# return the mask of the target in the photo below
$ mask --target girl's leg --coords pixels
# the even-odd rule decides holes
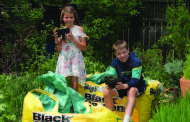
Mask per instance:
[[[71,86],[74,90],[78,92],[78,77],[76,76],[71,76]]]
[[[107,88],[107,86],[104,90],[104,99],[106,107],[112,110],[113,110],[114,106],[114,102],[112,97],[115,96],[119,96],[118,93],[115,88],[113,89]]]

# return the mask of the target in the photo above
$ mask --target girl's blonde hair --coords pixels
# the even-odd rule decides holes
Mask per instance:
[[[81,26],[81,25],[78,19],[76,10],[71,6],[66,6],[62,9],[60,19],[60,27],[64,26],[65,24],[63,20],[64,14],[67,13],[73,13],[74,14],[75,22],[77,25]]]
[[[119,40],[113,44],[113,49],[115,53],[117,51],[115,50],[122,49],[126,48],[127,50],[127,45],[126,41],[122,40]]]

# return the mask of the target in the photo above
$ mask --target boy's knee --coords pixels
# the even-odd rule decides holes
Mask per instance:
[[[138,93],[138,89],[134,87],[132,87],[129,89],[128,96],[135,96],[136,97]]]
[[[118,91],[117,93],[116,89],[112,89],[106,88],[104,90],[104,97],[109,97],[118,96]]]

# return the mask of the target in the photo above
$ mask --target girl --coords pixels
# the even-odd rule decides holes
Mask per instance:
[[[66,77],[66,78],[68,82],[68,76],[72,77],[71,78],[71,86],[74,90],[78,91],[78,81],[83,85],[85,81],[86,76],[85,67],[83,56],[81,50],[84,51],[86,51],[86,42],[85,38],[86,36],[84,32],[78,19],[77,14],[74,8],[70,6],[67,6],[62,9],[62,10],[60,18],[60,22],[61,26],[66,25],[69,29],[70,27],[70,33],[67,33],[65,37],[63,39],[61,35],[58,39],[56,30],[54,28],[54,33],[56,49],[59,53],[59,55],[56,68],[56,73],[58,73]],[[79,24],[77,25],[73,24],[75,23]]]

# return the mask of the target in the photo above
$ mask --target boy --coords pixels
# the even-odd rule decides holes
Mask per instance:
[[[121,80],[121,82],[118,82],[114,89],[109,88],[106,84],[106,88],[104,90],[104,99],[106,107],[112,110],[113,110],[114,104],[112,96],[117,96],[121,98],[123,98],[123,96],[128,96],[128,103],[127,103],[125,112],[124,121],[122,122],[129,122],[131,116],[135,105],[136,99],[137,95],[138,96],[145,91],[146,87],[145,82],[143,79],[142,72],[142,64],[138,57],[134,54],[133,53],[129,53],[129,50],[127,50],[127,45],[125,41],[119,40],[113,44],[114,53],[116,57],[112,62],[111,67],[115,69],[118,75],[118,76]]]

